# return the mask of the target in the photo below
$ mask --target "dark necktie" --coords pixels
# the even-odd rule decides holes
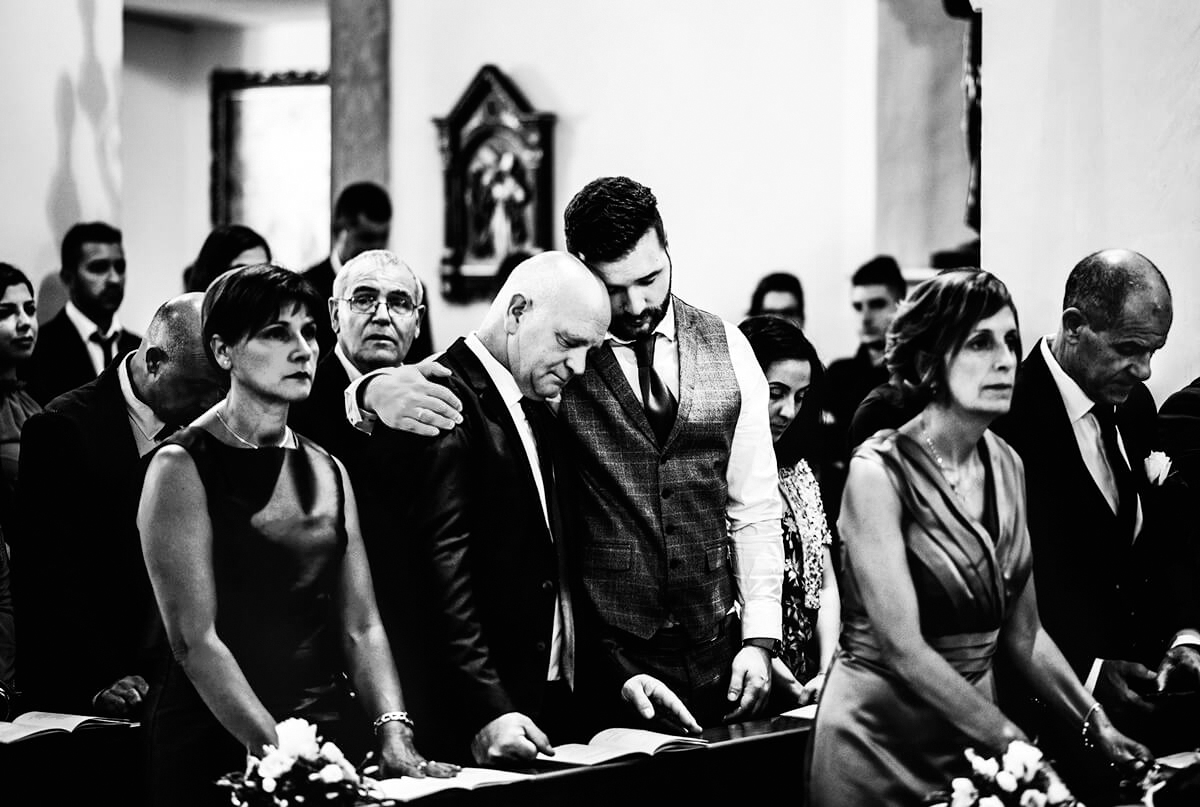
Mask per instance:
[[[1117,516],[1119,530],[1127,539],[1132,540],[1136,523],[1137,501],[1136,485],[1133,474],[1120,449],[1114,407],[1097,403],[1091,411],[1100,425],[1101,437],[1105,455],[1112,470],[1117,490],[1118,500]]]
[[[544,487],[549,528],[555,547],[563,624],[563,644],[560,657],[561,672],[573,689],[574,683],[574,637],[573,610],[569,592],[568,575],[561,511],[556,483],[553,446],[554,432],[554,415],[544,402],[523,397],[520,403],[535,439],[539,467]]]
[[[115,331],[108,336],[102,335],[98,330],[90,336],[90,341],[100,346],[103,357],[103,367],[107,368],[113,359],[113,355],[117,333]]]
[[[660,447],[665,443],[674,423],[676,412],[676,401],[661,377],[654,369],[653,363],[656,335],[653,331],[649,335],[635,341],[632,345],[637,360],[638,376],[645,412]]]

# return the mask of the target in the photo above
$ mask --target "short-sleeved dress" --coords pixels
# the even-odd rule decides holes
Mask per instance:
[[[909,436],[888,429],[863,442],[854,458],[882,465],[902,503],[901,529],[918,602],[921,629],[925,640],[986,698],[995,700],[992,660],[1008,610],[1030,579],[1032,560],[1026,524],[1023,469],[1015,452],[1001,439],[987,431],[978,446],[986,470],[984,516],[978,521],[969,516],[925,449]],[[937,694],[899,676],[882,652],[863,604],[852,555],[846,553],[841,592],[843,624],[839,647],[825,684],[810,745],[809,804],[813,807],[841,805],[921,805],[935,791],[946,790],[952,777],[962,773],[963,750],[972,744],[962,730],[936,708]],[[839,523],[845,545],[852,545],[856,536],[845,528],[860,523],[851,508],[870,505],[870,496],[848,497]]]
[[[296,447],[249,450],[228,446],[204,429],[190,426],[163,443],[182,446],[194,460],[207,497],[207,514],[212,524],[212,561],[216,594],[216,631],[233,655],[256,695],[277,721],[297,715],[317,724],[325,738],[345,743],[337,734],[348,706],[336,598],[346,546],[343,480],[330,454],[300,435]],[[212,784],[218,776],[244,767],[246,750],[214,717],[179,664],[170,659],[148,707],[152,797],[155,804],[226,804],[229,798]]]

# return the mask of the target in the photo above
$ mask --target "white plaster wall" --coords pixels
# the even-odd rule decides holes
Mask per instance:
[[[822,355],[830,359],[853,351],[854,329],[847,300],[849,273],[875,252],[875,0],[749,0],[735,4],[718,0],[596,0],[503,2],[394,0],[392,27],[393,198],[397,208],[391,243],[434,289],[443,238],[441,168],[432,118],[447,114],[479,67],[494,62],[518,84],[537,108],[557,113],[554,211],[557,247],[562,248],[561,215],[572,194],[597,175],[626,174],[651,186],[658,197],[671,242],[677,292],[691,302],[734,320],[743,315],[759,276],[780,268],[800,275],[808,296],[808,329]],[[450,305],[437,297],[431,310],[435,345],[440,347],[478,324],[484,305]]]
[[[121,5],[117,0],[39,3],[7,2],[0,4],[0,105],[6,117],[0,133],[0,259],[21,267],[42,290],[40,297],[43,313],[54,313],[65,298],[57,280],[59,243],[67,228],[76,221],[98,219],[117,223],[121,217],[120,127]]]
[[[1154,359],[1150,386],[1158,402],[1200,374],[1200,95],[1200,4],[1190,0],[1001,0],[984,6],[983,264],[1008,282],[1019,306],[1026,343],[1056,328],[1064,284],[1071,267],[1087,253],[1110,246],[1134,248],[1153,260],[1172,285],[1176,316],[1167,347]]]
[[[180,25],[137,19],[125,23],[124,98],[122,117],[125,202],[124,234],[130,269],[126,300],[120,315],[132,327],[144,327],[159,304],[182,290],[182,270],[194,259],[211,228],[209,194],[211,155],[209,77],[214,68],[269,72],[328,70],[329,60],[329,28],[327,20],[286,21],[259,28],[239,28],[210,25]]]

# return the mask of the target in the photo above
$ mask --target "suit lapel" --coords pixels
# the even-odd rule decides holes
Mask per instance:
[[[546,520],[542,515],[542,501],[533,475],[536,459],[529,457],[510,411],[479,359],[461,337],[446,351],[443,363],[455,370],[478,395],[481,410],[489,420],[499,425],[503,432],[513,458],[523,470],[522,477],[525,481],[526,494],[534,505],[539,516],[537,520],[544,528],[545,539],[549,542],[551,538]]]
[[[1046,455],[1059,458],[1067,479],[1074,479],[1081,493],[1089,502],[1088,508],[1101,523],[1109,525],[1104,531],[1107,535],[1115,535],[1111,525],[1118,519],[1104,494],[1084,461],[1060,392],[1042,356],[1040,347],[1036,347],[1021,369],[1028,373],[1033,395],[1032,400],[1043,402],[1045,409],[1040,420],[1042,426],[1039,430],[1038,439],[1052,449]],[[1121,545],[1127,549],[1132,537]]]

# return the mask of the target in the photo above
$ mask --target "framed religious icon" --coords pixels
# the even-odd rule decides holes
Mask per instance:
[[[445,214],[444,223],[445,239],[440,271],[443,296],[450,302],[492,298],[503,279],[500,271],[507,259],[549,248],[552,242],[551,200],[554,114],[536,111],[515,84],[494,65],[484,65],[446,117],[435,119],[444,171]]]

